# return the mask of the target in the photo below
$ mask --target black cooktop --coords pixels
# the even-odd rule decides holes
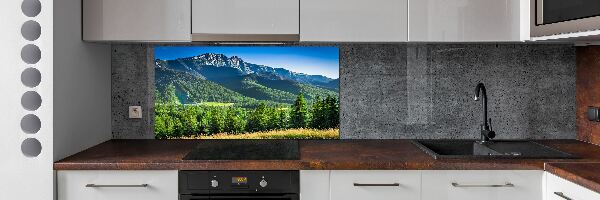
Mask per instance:
[[[297,140],[274,140],[270,139],[260,140],[249,140],[245,139],[243,140],[201,140],[197,146],[182,159],[185,160],[299,160],[299,148]]]

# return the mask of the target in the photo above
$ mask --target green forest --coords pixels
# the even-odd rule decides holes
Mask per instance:
[[[155,136],[159,139],[182,138],[193,136],[209,136],[217,134],[224,134],[238,135],[242,134],[277,130],[298,129],[306,129],[329,130],[339,128],[339,100],[337,96],[316,96],[308,100],[301,91],[290,104],[284,103],[267,103],[260,101],[254,106],[240,105],[234,102],[213,102],[207,101],[200,103],[180,103],[181,95],[178,96],[176,87],[169,83],[162,93],[156,92],[155,107]]]

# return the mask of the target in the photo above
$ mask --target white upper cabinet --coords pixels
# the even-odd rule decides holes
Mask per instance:
[[[302,0],[300,6],[300,41],[315,41],[319,42],[323,41],[344,42],[407,42],[408,0]]]
[[[530,3],[528,0],[411,0],[409,3],[409,35],[408,40],[418,42],[476,42],[499,41],[524,41],[530,39],[530,17],[529,13]]]
[[[83,0],[83,39],[87,41],[292,41],[315,42],[487,42],[523,41],[530,40],[531,6],[529,0],[335,0],[106,0]]]
[[[83,0],[83,40],[88,41],[190,41],[191,23],[190,0]]]
[[[192,39],[195,41],[292,41],[298,41],[299,27],[299,7],[300,3],[299,0],[192,0]]]

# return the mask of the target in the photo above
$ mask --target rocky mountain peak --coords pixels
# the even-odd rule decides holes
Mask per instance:
[[[321,75],[311,75],[295,72],[282,68],[276,68],[269,66],[254,64],[246,62],[239,56],[234,56],[228,57],[224,54],[210,53],[205,53],[196,56],[164,61],[172,65],[171,68],[190,72],[198,73],[203,66],[226,67],[234,68],[240,73],[244,75],[253,74],[264,76],[274,80],[281,79],[285,79],[297,81],[302,83],[319,84],[326,84],[333,80],[333,79],[328,78]],[[161,67],[161,64],[157,63],[157,67]]]

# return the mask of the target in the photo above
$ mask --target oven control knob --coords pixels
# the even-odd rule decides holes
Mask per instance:
[[[266,180],[262,179],[259,183],[260,186],[264,188],[265,187],[269,184],[268,183]]]
[[[212,181],[211,179],[210,185],[211,183],[211,187],[215,188],[219,186],[219,185],[218,181],[213,179]]]

